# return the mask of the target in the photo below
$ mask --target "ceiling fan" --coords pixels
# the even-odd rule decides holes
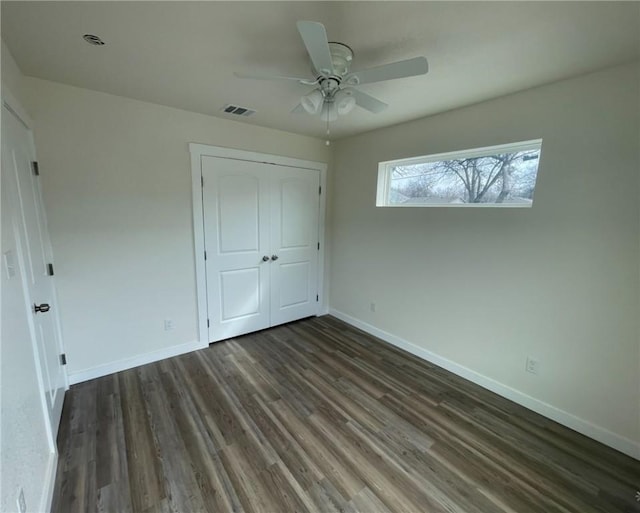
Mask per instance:
[[[387,104],[357,89],[359,85],[425,74],[429,71],[426,57],[417,57],[359,71],[350,71],[354,53],[350,47],[342,43],[328,41],[325,28],[321,23],[309,21],[297,21],[297,27],[311,60],[313,78],[304,78],[264,74],[258,73],[246,73],[236,72],[235,76],[240,78],[283,81],[296,81],[302,85],[315,86],[313,90],[301,97],[300,103],[291,112],[307,112],[311,114],[320,114],[322,119],[327,122],[336,120],[338,116],[348,114],[355,105],[373,113],[378,113],[387,108]]]

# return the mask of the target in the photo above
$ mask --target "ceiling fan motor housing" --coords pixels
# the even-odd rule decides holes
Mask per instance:
[[[328,44],[335,75],[342,78],[348,73],[353,59],[353,52],[351,48],[343,43],[335,42],[329,42]]]
[[[325,99],[331,101],[336,93],[340,90],[340,86],[344,77],[349,71],[351,63],[353,59],[353,52],[350,47],[342,43],[334,42],[328,42],[334,73],[328,76],[324,75],[317,71],[314,72],[318,74],[317,80],[319,89],[322,93]]]
[[[316,93],[312,93],[303,98],[302,104],[309,113],[315,113],[320,112],[323,120],[328,121],[335,121],[339,115],[347,114],[355,104],[355,100],[352,96],[351,91],[341,90],[341,85],[345,76],[349,73],[350,68],[353,58],[353,52],[351,48],[343,43],[333,42],[328,42],[333,68],[333,74],[327,76],[319,72],[318,81],[318,89],[322,94],[324,98],[323,104],[312,109],[310,99]]]
[[[319,82],[319,87],[326,99],[327,98],[331,98],[339,90],[341,81],[338,77],[332,77],[326,78],[322,77]]]

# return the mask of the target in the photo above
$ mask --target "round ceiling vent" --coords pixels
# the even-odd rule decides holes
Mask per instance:
[[[84,40],[90,44],[98,46],[104,45],[105,44],[101,39],[101,38],[95,35],[91,34],[85,34],[83,37]]]

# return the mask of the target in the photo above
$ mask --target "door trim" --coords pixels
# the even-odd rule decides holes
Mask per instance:
[[[207,326],[207,316],[208,312],[206,282],[206,273],[204,255],[205,249],[201,159],[205,156],[247,161],[298,168],[316,170],[320,172],[321,195],[319,194],[319,236],[320,249],[318,257],[318,278],[319,313],[327,313],[328,309],[326,290],[324,280],[325,273],[326,235],[325,221],[326,207],[326,194],[327,164],[325,163],[263,153],[195,143],[190,143],[192,186],[192,197],[194,240],[198,320],[198,339],[201,344],[209,344],[209,330]]]
[[[1,92],[2,102],[22,123],[28,130],[33,131],[33,121],[16,98],[6,86],[3,82],[1,85]],[[35,155],[35,150],[33,147],[32,149]]]

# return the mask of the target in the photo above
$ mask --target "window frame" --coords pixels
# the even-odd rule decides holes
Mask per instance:
[[[392,167],[400,165],[406,165],[425,164],[440,161],[489,156],[500,153],[511,153],[539,149],[540,153],[537,172],[539,171],[543,139],[539,138],[525,141],[442,153],[379,162],[377,184],[376,207],[423,208],[421,207],[452,208],[529,208],[533,207],[533,202],[520,204],[512,203],[439,203],[407,203],[393,204],[389,202],[391,183]]]

